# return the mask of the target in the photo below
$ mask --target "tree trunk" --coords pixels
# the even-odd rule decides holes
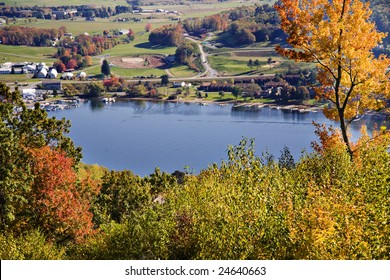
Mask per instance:
[[[340,127],[342,134],[343,140],[346,145],[348,154],[349,154],[351,162],[353,159],[353,152],[351,148],[348,136],[348,132],[347,130],[348,128],[345,121],[343,109],[339,109],[338,112],[340,120]]]

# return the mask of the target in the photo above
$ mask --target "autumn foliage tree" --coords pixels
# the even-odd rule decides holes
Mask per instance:
[[[281,0],[275,7],[281,16],[281,27],[289,36],[287,41],[293,48],[283,48],[279,46],[275,49],[281,54],[297,61],[314,62],[319,66],[318,79],[320,85],[316,90],[318,98],[328,100],[330,105],[323,112],[329,118],[339,122],[343,140],[352,159],[353,153],[348,134],[348,128],[352,121],[368,110],[378,110],[386,105],[385,99],[390,90],[389,85],[390,74],[386,70],[390,64],[390,59],[382,55],[377,58],[373,55],[372,49],[379,44],[386,34],[377,31],[374,23],[370,20],[371,12],[369,4],[358,0]]]
[[[55,150],[48,146],[40,148],[29,149],[30,161],[29,166],[32,172],[33,179],[30,192],[28,197],[29,203],[28,210],[24,212],[29,213],[29,226],[34,226],[41,229],[45,233],[46,237],[59,242],[67,240],[79,240],[93,231],[92,214],[89,210],[90,202],[93,195],[97,193],[98,188],[92,181],[78,182],[77,174],[74,168],[75,163],[73,158],[69,157],[61,150]]]
[[[69,132],[70,122],[48,117],[46,111],[41,109],[37,103],[34,108],[30,109],[24,104],[18,91],[11,92],[5,84],[0,84],[0,222],[0,232],[18,236],[27,231],[38,229],[44,231],[45,235],[56,242],[69,238],[75,241],[91,231],[91,215],[88,211],[88,202],[96,189],[94,184],[88,181],[78,182],[76,174],[76,170],[81,158],[81,149],[75,147],[70,138],[65,135]]]

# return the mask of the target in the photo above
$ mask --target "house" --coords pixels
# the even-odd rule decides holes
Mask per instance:
[[[76,75],[76,79],[77,78],[81,80],[84,80],[85,79],[87,75],[85,71],[84,73],[83,71],[79,73]]]
[[[47,72],[49,69],[49,67],[45,64],[47,63],[42,62],[40,63],[36,66],[36,70],[39,71],[43,69],[45,69]]]
[[[45,80],[43,81],[42,82],[42,87],[46,90],[62,90],[62,82],[60,81],[53,81],[49,80]]]
[[[35,73],[37,68],[36,64],[27,64],[29,65],[25,65],[23,68],[23,73],[27,74],[28,73]]]
[[[15,74],[23,74],[23,67],[27,65],[24,63],[19,63],[17,64],[13,64],[12,67],[12,73]]]
[[[73,73],[67,72],[63,74],[61,78],[61,79],[65,80],[69,80],[73,79],[74,75]]]
[[[120,35],[125,35],[129,34],[129,30],[127,29],[120,29],[119,32]]]
[[[184,82],[174,82],[173,85],[173,87],[185,87],[186,85],[186,83]]]
[[[1,67],[0,70],[0,74],[11,74],[12,73],[12,69],[10,68]]]
[[[55,68],[51,68],[48,73],[48,76],[47,77],[51,79],[55,79],[57,77],[58,73],[56,69]]]
[[[37,96],[36,91],[35,89],[23,89],[22,92],[22,98],[24,99],[31,100],[35,100]]]
[[[49,72],[45,69],[47,68],[42,68],[36,75],[37,78],[46,78],[46,77],[48,73]]]

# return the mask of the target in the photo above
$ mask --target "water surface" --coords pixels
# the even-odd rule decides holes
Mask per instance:
[[[243,137],[250,138],[255,138],[256,150],[258,155],[267,150],[277,158],[284,146],[288,147],[297,160],[303,150],[310,151],[310,143],[316,139],[312,122],[332,124],[321,112],[302,113],[266,108],[254,111],[232,110],[232,105],[222,106],[215,104],[204,106],[200,104],[138,101],[118,102],[107,105],[99,102],[88,101],[77,108],[49,113],[53,117],[70,119],[72,124],[70,135],[76,145],[83,147],[83,162],[91,164],[98,164],[114,170],[129,169],[142,176],[152,173],[155,167],[168,172],[179,170],[183,171],[186,165],[191,171],[198,172],[212,163],[218,163],[227,158],[227,145],[237,145]],[[355,125],[352,130],[354,138],[358,135],[359,125]]]

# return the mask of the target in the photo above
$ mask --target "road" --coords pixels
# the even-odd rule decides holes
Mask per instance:
[[[202,61],[205,68],[206,69],[205,72],[201,73],[194,77],[192,78],[203,77],[211,78],[215,77],[219,77],[219,75],[218,71],[217,71],[211,67],[207,59],[207,55],[204,51],[203,49],[203,45],[198,41],[190,37],[185,37],[185,38],[194,42],[198,45],[201,55],[201,61]]]

